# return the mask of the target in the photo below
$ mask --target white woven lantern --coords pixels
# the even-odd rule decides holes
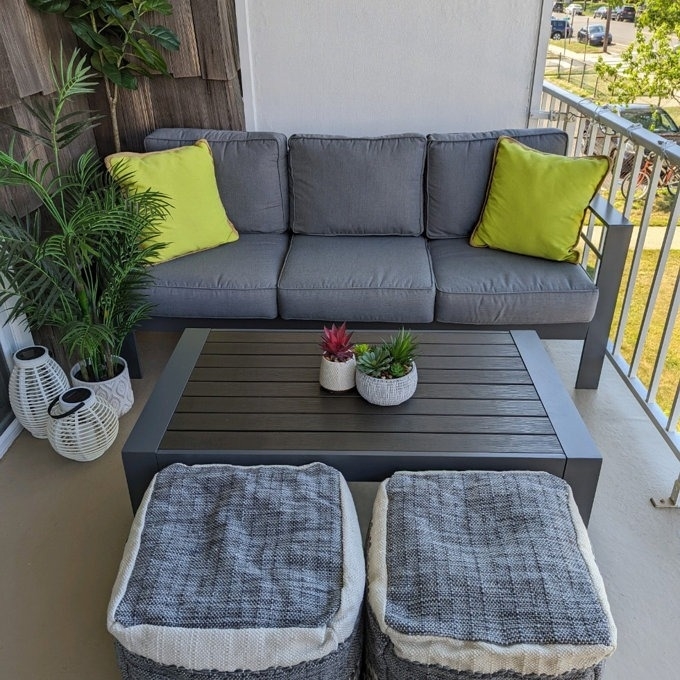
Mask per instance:
[[[47,437],[54,450],[62,456],[81,462],[91,461],[101,456],[115,441],[119,429],[118,419],[112,406],[96,395],[89,388],[77,387],[68,390],[52,401],[48,408],[49,418],[47,428]]]
[[[9,401],[16,418],[34,437],[43,439],[47,437],[48,406],[54,398],[69,388],[68,378],[57,362],[50,357],[46,346],[36,345],[19,350],[13,354],[14,364],[9,381]]]

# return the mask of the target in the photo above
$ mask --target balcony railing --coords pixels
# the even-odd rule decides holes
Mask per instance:
[[[607,109],[545,81],[543,85],[542,111],[548,114],[535,125],[560,127],[570,135],[569,155],[606,154],[612,159],[611,171],[601,191],[635,226],[629,256],[608,346],[608,357],[676,455],[680,460],[680,331],[677,327],[680,308],[680,233],[676,234],[680,210],[679,190],[680,178],[680,145],[664,138],[624,119]],[[680,477],[675,482],[669,498],[655,503],[662,507],[677,507],[680,493]],[[597,230],[593,217],[588,229]]]

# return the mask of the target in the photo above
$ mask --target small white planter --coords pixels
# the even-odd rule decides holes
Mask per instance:
[[[47,438],[48,416],[47,409],[51,401],[69,387],[68,379],[65,372],[49,354],[46,346],[36,345],[19,350],[13,354],[14,364],[9,381],[9,401],[17,420],[36,438]]]
[[[417,386],[417,370],[414,362],[410,373],[400,378],[386,379],[373,377],[359,371],[356,372],[356,385],[358,393],[367,401],[375,405],[386,406],[398,405],[413,396]]]
[[[345,362],[334,362],[329,360],[322,356],[321,361],[319,377],[320,386],[332,392],[339,392],[351,390],[355,385],[356,361],[353,356]]]
[[[112,406],[117,416],[120,417],[129,411],[134,403],[134,396],[128,370],[126,361],[121,357],[115,357],[115,360],[118,364],[123,366],[123,370],[113,378],[107,380],[96,382],[92,382],[84,381],[77,377],[80,369],[78,363],[71,368],[70,374],[71,382],[74,387],[85,387],[91,389],[94,393]]]

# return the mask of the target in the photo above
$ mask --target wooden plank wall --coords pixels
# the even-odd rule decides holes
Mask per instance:
[[[178,126],[240,130],[244,128],[244,120],[234,0],[173,0],[173,14],[167,17],[157,17],[157,22],[174,30],[181,42],[179,52],[166,54],[172,77],[160,76],[141,80],[138,91],[122,91],[118,107],[122,149],[141,151],[144,136],[157,127]],[[58,17],[36,12],[23,0],[0,0],[0,122],[24,125],[30,121],[22,104],[23,100],[34,101],[53,91],[49,67],[50,55],[58,56],[61,41],[68,56],[76,44],[69,25]],[[104,87],[102,83],[94,97],[76,104],[78,108],[92,108],[108,115],[92,136],[83,137],[77,148],[68,149],[73,158],[95,142],[102,156],[114,151]],[[24,193],[0,188],[0,208],[14,207],[21,211],[32,207],[30,198]],[[0,124],[0,148],[7,149],[12,132]],[[33,145],[22,141],[17,149],[18,154],[27,154]]]

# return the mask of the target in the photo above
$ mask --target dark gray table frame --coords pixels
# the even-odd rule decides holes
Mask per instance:
[[[233,338],[269,343],[276,339],[300,344],[300,376],[319,369],[318,333],[299,331],[212,331],[208,329],[186,329],[123,448],[123,459],[133,510],[137,508],[152,477],[159,470],[172,463],[299,464],[320,460],[340,470],[349,481],[380,481],[398,470],[456,469],[543,470],[568,480],[585,522],[589,519],[602,461],[599,452],[557,374],[538,336],[532,331],[489,332],[459,331],[418,331],[421,342],[421,363],[435,378],[444,373],[431,370],[439,360],[428,356],[429,347],[445,347],[461,338],[470,346],[485,338],[511,343],[517,348],[519,364],[512,373],[520,384],[520,396],[506,399],[504,414],[514,403],[527,405],[526,391],[534,393],[532,409],[544,409],[543,418],[514,416],[513,428],[519,426],[521,434],[514,438],[521,443],[511,446],[513,435],[464,431],[464,426],[453,433],[409,431],[431,421],[440,426],[448,419],[429,418],[421,406],[417,416],[409,413],[417,408],[418,390],[409,404],[385,409],[368,405],[354,392],[331,396],[317,385],[303,401],[315,412],[286,415],[301,431],[291,434],[307,441],[299,450],[285,443],[285,433],[260,433],[252,425],[253,417],[270,417],[273,424],[281,419],[275,413],[262,416],[255,411],[199,413],[201,398],[187,396],[193,378],[205,385],[205,374],[238,375],[247,388],[247,372],[256,373],[263,369],[222,368],[218,357],[215,369],[196,367],[207,358],[202,355],[208,339]],[[483,394],[510,394],[516,389],[495,384],[495,379],[516,382],[501,371],[487,373],[486,384],[442,382],[436,387],[443,400],[460,399],[477,390],[478,405],[484,403]],[[377,447],[380,437],[397,437],[396,432],[354,435],[351,428],[352,412],[357,420],[372,425],[371,418],[390,414],[389,422],[403,425],[398,447]],[[334,411],[349,412],[346,431],[329,435],[318,430],[318,417],[336,423]],[[476,416],[486,429],[507,418]],[[229,442],[240,437],[257,444],[230,448]],[[426,391],[427,370],[419,369],[419,390]],[[362,341],[386,334],[355,333],[355,340]],[[305,432],[305,423],[316,422],[316,431]],[[218,421],[229,422],[229,429],[223,432]],[[239,431],[239,419],[252,423]],[[409,447],[411,440],[422,445],[416,451]],[[279,385],[293,384],[289,377],[283,377]],[[430,439],[436,444],[430,448],[422,444]],[[471,356],[469,369],[474,369],[475,358]],[[184,403],[184,413],[177,407]],[[271,368],[275,380],[277,369]],[[451,371],[457,375],[467,371]]]

